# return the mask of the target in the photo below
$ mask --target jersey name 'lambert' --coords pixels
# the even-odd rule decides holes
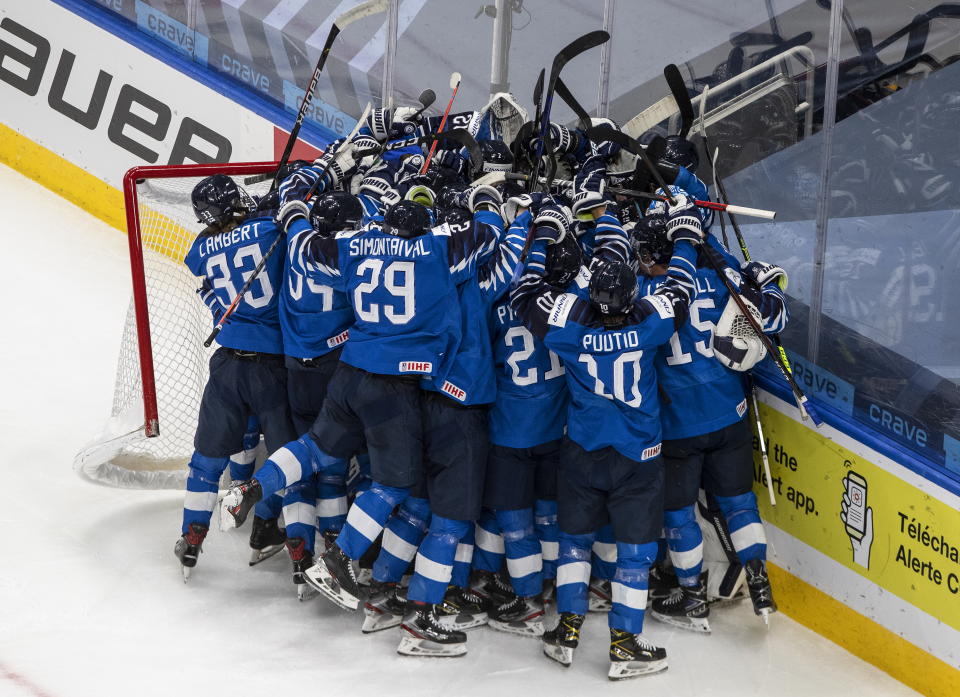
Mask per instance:
[[[597,353],[603,353],[615,351],[625,348],[638,347],[640,342],[638,333],[634,330],[628,330],[626,331],[606,331],[602,333],[593,333],[587,334],[582,337],[582,343],[585,350]]]
[[[201,257],[221,250],[232,245],[255,238],[259,236],[258,230],[260,223],[256,222],[241,226],[229,231],[220,233],[207,237],[204,244],[199,249]]]
[[[353,256],[382,255],[409,257],[427,256],[431,254],[430,250],[425,248],[423,239],[417,239],[411,240],[393,237],[374,237],[366,238],[352,239],[349,244],[349,254]]]

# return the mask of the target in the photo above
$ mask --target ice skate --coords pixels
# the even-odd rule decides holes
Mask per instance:
[[[258,481],[252,479],[229,489],[220,502],[220,530],[225,531],[241,526],[256,503],[262,499],[262,487]]]
[[[544,606],[540,599],[535,597],[524,598],[517,596],[512,602],[497,607],[490,612],[488,622],[489,626],[500,631],[531,637],[541,637],[544,632],[543,620],[544,612]]]
[[[655,600],[667,598],[671,593],[675,589],[679,586],[679,581],[672,566],[669,566],[662,562],[652,564],[649,572],[648,591],[648,603],[653,603]]]
[[[304,538],[295,537],[286,539],[286,548],[292,562],[293,570],[293,582],[297,590],[298,600],[302,601],[311,597],[316,592],[306,582],[303,575],[306,570],[313,565],[314,561],[312,552],[306,549]]]
[[[437,607],[429,604],[417,604],[409,603],[408,611],[401,624],[401,639],[397,652],[403,655],[438,657],[449,657],[466,655],[466,633],[451,628],[440,623],[437,613]]]
[[[709,634],[710,630],[708,617],[710,610],[707,600],[707,572],[702,572],[695,586],[678,586],[665,598],[660,598],[654,601],[651,613],[654,618],[661,622],[692,631]]]
[[[483,598],[472,590],[455,586],[448,586],[443,602],[436,606],[438,620],[445,627],[452,630],[465,630],[488,623],[488,616]]]
[[[754,609],[755,614],[761,617],[766,625],[769,626],[769,616],[777,611],[777,607],[772,595],[772,590],[767,573],[764,560],[760,559],[751,559],[744,565],[747,578],[747,585]]]
[[[588,593],[588,612],[609,612],[612,608],[612,594],[610,580],[602,580],[594,577],[591,580]]]
[[[184,584],[189,579],[192,568],[196,565],[198,557],[202,550],[202,543],[208,531],[208,527],[198,523],[191,523],[188,527],[188,532],[182,535],[176,542],[174,552],[181,564],[181,568]]]
[[[566,612],[560,614],[557,625],[554,629],[545,632],[542,637],[544,655],[565,666],[571,666],[574,652],[578,645],[580,633],[585,616]]]
[[[354,611],[358,608],[360,601],[360,591],[354,571],[352,561],[341,549],[338,545],[334,545],[321,556],[314,565],[304,572],[304,578],[309,585],[318,591],[333,603],[344,609]]]
[[[471,590],[481,597],[488,612],[494,608],[512,601],[515,596],[512,587],[500,574],[481,570],[476,570],[471,577]]]
[[[667,669],[667,659],[665,649],[656,646],[647,641],[640,635],[636,635],[620,630],[610,628],[611,641],[609,654],[611,663],[608,673],[609,680],[618,680],[656,673]]]
[[[405,600],[399,596],[397,583],[379,583],[375,581],[371,586],[370,599],[364,603],[364,619],[361,631],[365,633],[371,633],[398,626],[402,621],[406,606]]]
[[[255,515],[253,522],[250,538],[251,555],[249,565],[254,566],[283,550],[286,537],[285,531],[280,528],[276,518],[264,519]]]

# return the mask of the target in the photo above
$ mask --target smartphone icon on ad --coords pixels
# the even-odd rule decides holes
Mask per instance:
[[[845,478],[846,493],[849,503],[846,513],[845,527],[849,535],[858,540],[862,540],[866,532],[867,490],[867,482],[863,477],[854,471],[849,471]]]

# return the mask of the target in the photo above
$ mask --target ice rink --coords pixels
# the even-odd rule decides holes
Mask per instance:
[[[361,636],[360,617],[339,610],[320,598],[298,604],[285,554],[249,569],[248,527],[226,534],[212,530],[189,585],[184,584],[172,550],[180,527],[181,492],[116,490],[85,483],[71,471],[72,456],[101,428],[110,411],[115,365],[130,286],[125,236],[6,166],[0,166],[0,208],[6,221],[2,231],[6,287],[3,340],[0,344],[0,440],[3,444],[3,557],[0,576],[0,696],[73,697],[305,694],[458,697],[463,696],[636,694],[687,697],[901,696],[917,693],[781,614],[767,631],[746,603],[712,613],[713,636],[695,635],[647,620],[647,637],[668,649],[670,669],[664,674],[616,683],[607,682],[607,634],[604,616],[590,615],[574,665],[566,670],[541,656],[539,642],[481,628],[469,631],[468,656],[456,659],[416,659],[396,655],[397,630]]]

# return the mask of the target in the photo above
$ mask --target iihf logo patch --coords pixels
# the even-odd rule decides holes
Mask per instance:
[[[743,417],[747,410],[747,402],[745,398],[737,405],[736,409],[738,416]]]
[[[643,450],[641,457],[641,461],[645,461],[653,458],[659,455],[663,444],[659,443],[655,446],[649,447]]]

